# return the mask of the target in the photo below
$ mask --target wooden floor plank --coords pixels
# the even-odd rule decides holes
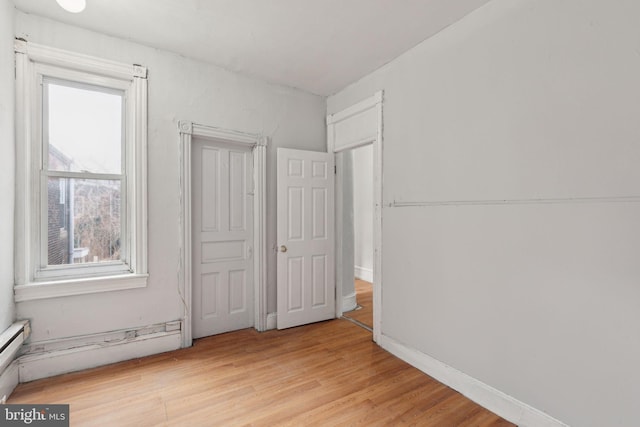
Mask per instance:
[[[280,426],[345,425],[362,426],[413,425],[494,427],[512,425],[378,347],[371,339],[371,333],[345,320],[334,320],[297,328],[259,333],[251,329],[196,340],[191,348],[18,385],[8,403],[70,403],[72,426]]]

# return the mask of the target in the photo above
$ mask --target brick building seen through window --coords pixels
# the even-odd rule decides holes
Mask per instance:
[[[121,202],[119,181],[80,179],[50,177],[47,185],[48,217],[48,244],[47,253],[48,265],[56,265],[113,260],[120,259]],[[71,170],[73,160],[50,144],[49,149],[49,165],[58,170]]]

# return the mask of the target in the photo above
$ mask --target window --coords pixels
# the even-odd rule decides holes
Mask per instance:
[[[146,69],[140,66],[120,64],[16,40],[17,113],[18,123],[16,132],[18,168],[16,179],[17,190],[16,245],[16,301],[146,286]]]
[[[43,79],[42,90],[43,107],[42,124],[43,179],[48,183],[41,188],[42,214],[41,223],[47,225],[47,231],[41,235],[47,239],[47,245],[41,244],[43,265],[47,269],[42,269],[38,274],[65,272],[69,265],[91,263],[126,262],[126,239],[121,239],[125,225],[121,211],[124,193],[122,187],[126,174],[123,168],[123,160],[125,137],[123,130],[125,105],[124,90],[113,91],[98,86],[82,85],[72,82],[55,80],[47,77]],[[76,204],[84,206],[82,212],[74,209]]]

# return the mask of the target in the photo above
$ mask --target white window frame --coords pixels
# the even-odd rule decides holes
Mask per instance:
[[[147,178],[147,71],[145,67],[118,63],[35,44],[16,39],[16,189],[15,302],[30,300],[144,287],[147,283],[147,202],[146,198]],[[42,83],[44,78],[63,80],[81,85],[85,84],[123,91],[125,95],[124,131],[125,139],[123,150],[124,163],[122,185],[122,236],[124,252],[122,261],[46,267],[46,253],[43,248],[47,225],[42,223],[46,191],[43,155],[42,126]]]

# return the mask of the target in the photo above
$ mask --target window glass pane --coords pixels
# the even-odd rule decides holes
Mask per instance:
[[[56,265],[117,260],[121,259],[121,181],[107,180],[72,179],[67,178],[49,177],[48,182],[48,265]]]
[[[123,92],[107,91],[102,88],[89,86],[72,87],[50,81],[45,81],[48,98],[45,112],[48,122],[49,170],[120,174],[122,170],[121,166],[123,131]]]

